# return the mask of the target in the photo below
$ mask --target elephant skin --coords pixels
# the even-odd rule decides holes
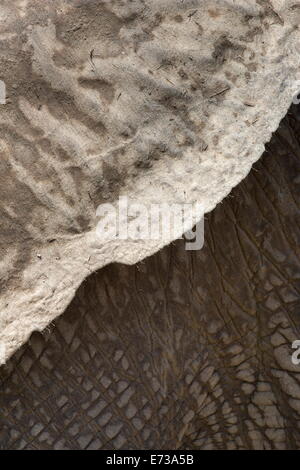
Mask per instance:
[[[254,167],[246,179],[205,219],[205,244],[203,250],[186,252],[183,240],[177,241],[135,266],[113,264],[92,275],[83,283],[66,312],[45,333],[34,333],[30,339],[1,370],[0,417],[0,449],[288,449],[300,449],[300,365],[292,362],[293,342],[300,339],[300,258],[299,254],[300,224],[299,206],[300,134],[300,107],[293,106],[269,144],[263,157]]]
[[[0,78],[6,89],[6,103],[0,105],[0,363],[4,363],[29,337],[33,331],[42,331],[65,310],[80,285],[92,272],[112,262],[134,264],[181,236],[186,231],[174,224],[174,231],[157,240],[104,240],[96,234],[98,206],[108,202],[116,205],[120,197],[126,196],[147,206],[164,203],[192,206],[195,222],[214,208],[248,173],[288,110],[294,95],[300,88],[300,9],[296,0],[148,0],[73,0],[0,0]]]

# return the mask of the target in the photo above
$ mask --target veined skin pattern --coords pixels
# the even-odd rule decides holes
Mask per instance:
[[[202,210],[196,214],[199,219],[214,208],[247,174],[287,111],[300,80],[299,31],[300,9],[297,1],[273,2],[269,1],[197,0],[104,1],[96,0],[0,0],[0,77],[6,86],[6,104],[0,107],[0,204],[1,217],[0,240],[0,338],[2,363],[36,330],[41,331],[66,308],[83,280],[98,268],[115,261],[132,264],[155,252],[175,238],[170,236],[158,241],[143,240],[139,242],[119,241],[105,242],[96,237],[96,207],[105,201],[116,203],[123,194],[146,205],[163,202],[183,204],[201,204]]]

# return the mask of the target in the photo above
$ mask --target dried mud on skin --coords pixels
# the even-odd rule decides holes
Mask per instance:
[[[171,239],[152,244],[145,241],[136,244],[114,243],[105,245],[95,237],[96,209],[101,202],[117,202],[119,196],[126,195],[146,204],[159,202],[203,204],[203,213],[212,210],[247,174],[288,109],[294,90],[291,82],[299,78],[299,30],[300,10],[289,0],[283,2],[280,10],[273,8],[271,2],[217,1],[190,0],[186,1],[82,1],[0,0],[0,77],[7,86],[7,104],[0,109],[0,261],[0,341],[5,347],[5,360],[36,330],[41,331],[66,308],[82,281],[98,268],[114,261],[132,264],[157,251]]]
[[[0,449],[300,449],[300,422],[299,367],[291,363],[292,341],[300,338],[299,297],[300,284],[299,223],[300,116],[298,107],[294,107],[283,121],[262,158],[254,167],[249,176],[206,218],[205,245],[202,251],[186,253],[183,241],[178,241],[136,266],[111,265],[94,274],[83,283],[66,312],[43,334],[35,333],[30,340],[0,371]]]

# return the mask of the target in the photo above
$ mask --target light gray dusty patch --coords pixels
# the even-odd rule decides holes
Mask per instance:
[[[0,250],[1,256],[0,341],[4,346],[6,359],[36,330],[42,330],[65,309],[80,284],[88,274],[110,262],[134,263],[158,250],[172,240],[104,243],[95,237],[96,208],[102,201],[116,202],[119,196],[126,195],[145,204],[167,202],[201,204],[203,209],[198,218],[215,207],[247,174],[286,112],[297,89],[300,61],[299,12],[294,1],[275,2],[214,0],[164,1],[159,0],[124,2],[45,0],[12,1],[0,0],[1,45],[0,52],[0,77],[7,87],[7,104],[0,107],[0,185],[1,215]]]

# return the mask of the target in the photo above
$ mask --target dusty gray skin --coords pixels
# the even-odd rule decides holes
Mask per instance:
[[[248,172],[286,112],[296,89],[295,83],[299,80],[299,29],[300,11],[295,1],[254,1],[160,0],[124,2],[76,1],[0,0],[1,41],[0,74],[7,87],[7,104],[1,107],[0,121],[1,179],[0,183],[1,215],[0,249],[1,261],[0,336],[3,362],[26,340],[32,331],[41,330],[66,308],[83,279],[96,269],[112,261],[133,263],[156,251],[172,240],[104,243],[95,237],[96,209],[101,202],[116,201],[120,195],[127,195],[146,204],[153,202],[201,203],[203,208],[198,217],[211,210]]]
[[[300,366],[291,362],[293,340],[300,339],[299,293],[300,253],[300,197],[299,184],[300,162],[300,112],[295,108],[282,123],[266,153],[243,182],[206,218],[205,243],[203,250],[187,253],[183,242],[179,241],[135,266],[114,265],[106,267],[86,280],[67,311],[43,334],[35,333],[27,344],[0,371],[0,449],[300,449]]]

